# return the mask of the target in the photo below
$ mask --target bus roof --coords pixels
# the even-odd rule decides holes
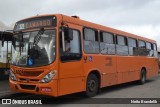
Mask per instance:
[[[124,36],[134,38],[141,40],[143,40],[149,42],[156,43],[156,41],[151,39],[150,39],[140,36],[134,34],[119,30],[105,26],[97,24],[87,21],[83,20],[78,17],[78,18],[73,17],[64,15],[62,14],[47,14],[43,15],[39,15],[28,18],[21,20],[19,21],[21,21],[33,18],[45,16],[57,16],[58,21],[59,20],[62,20],[63,18],[63,21],[71,23],[82,26],[95,29],[108,32],[115,34]]]

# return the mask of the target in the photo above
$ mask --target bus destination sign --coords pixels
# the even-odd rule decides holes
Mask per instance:
[[[54,16],[48,16],[50,17],[46,16],[48,17],[44,16],[46,17],[39,17],[25,20],[17,22],[15,25],[14,31],[19,31],[31,29],[35,28],[50,27],[55,27],[56,25],[56,17]]]

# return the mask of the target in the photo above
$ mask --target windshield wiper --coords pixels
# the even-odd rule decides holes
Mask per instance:
[[[35,37],[34,39],[33,46],[37,45],[41,38],[41,35],[45,34],[44,33],[44,28],[41,28],[38,33]]]

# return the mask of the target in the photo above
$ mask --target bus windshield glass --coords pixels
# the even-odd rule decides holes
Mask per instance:
[[[40,66],[47,65],[53,62],[55,58],[55,30],[45,30],[43,31],[39,30],[41,31],[37,31],[22,33],[23,32],[14,35],[14,39],[12,45],[12,63],[13,65],[29,67],[36,66]]]

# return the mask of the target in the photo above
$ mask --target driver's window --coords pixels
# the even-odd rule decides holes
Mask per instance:
[[[75,30],[69,29],[73,31],[72,32],[73,38],[71,39],[67,36],[70,35],[65,33],[68,33],[64,31],[64,32],[62,31],[60,35],[60,51],[61,61],[64,61],[77,60],[81,59],[81,50],[80,39],[80,35],[79,31]]]

